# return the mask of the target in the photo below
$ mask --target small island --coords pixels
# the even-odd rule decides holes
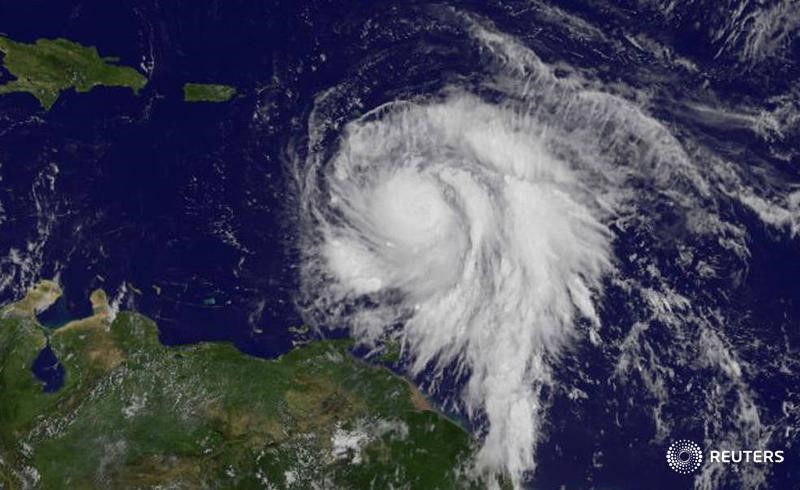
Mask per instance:
[[[237,92],[236,88],[231,86],[218,84],[186,83],[183,88],[184,94],[184,101],[189,102],[225,102],[230,100]]]
[[[61,92],[72,88],[79,92],[89,92],[94,86],[129,87],[136,95],[147,83],[147,78],[132,67],[115,65],[119,59],[111,57],[101,57],[95,47],[89,47],[61,38],[53,40],[41,39],[31,44],[17,42],[0,35],[0,49],[4,54],[2,64],[15,79],[0,86],[0,94],[26,92],[34,95],[45,110],[49,110],[57,100]]]

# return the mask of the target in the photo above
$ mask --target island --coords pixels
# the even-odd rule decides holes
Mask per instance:
[[[56,283],[45,280],[20,300],[0,310],[0,488],[243,488],[305,489],[310,488],[366,489],[405,488],[443,489],[486,488],[487,484],[469,471],[478,444],[456,423],[433,409],[411,384],[382,365],[373,365],[353,356],[349,340],[316,340],[297,347],[275,360],[247,356],[226,342],[167,347],[159,342],[157,325],[145,316],[131,311],[116,312],[101,289],[91,293],[92,315],[57,328],[42,327],[35,315],[58,299],[62,292]],[[55,390],[47,390],[30,369],[43,349],[51,349],[62,368],[63,379]]]
[[[231,86],[219,84],[187,83],[183,86],[184,97],[184,101],[189,102],[222,102],[229,101],[237,92],[236,88]]]
[[[89,47],[64,39],[39,39],[35,43],[29,44],[14,41],[4,36],[0,36],[0,50],[4,54],[2,62],[4,67],[15,79],[0,85],[0,94],[26,92],[35,96],[44,110],[49,110],[57,100],[62,91],[73,88],[78,92],[89,92],[94,86],[129,87],[136,95],[147,83],[147,78],[132,67],[116,65],[118,58],[108,57],[101,57],[95,47]]]

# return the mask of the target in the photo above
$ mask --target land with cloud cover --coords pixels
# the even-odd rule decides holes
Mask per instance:
[[[33,313],[45,309],[61,292],[55,283],[45,282],[36,287],[25,299],[0,309],[0,461],[0,488],[141,488],[145,487],[308,488],[316,485],[340,488],[481,488],[470,472],[470,460],[475,448],[472,438],[454,422],[431,410],[405,381],[381,367],[369,365],[351,356],[347,341],[316,341],[298,348],[273,361],[249,357],[227,344],[213,343],[171,348],[159,343],[157,326],[146,317],[130,312],[114,312],[100,290],[92,295],[94,315],[51,330],[38,323]],[[64,386],[48,393],[30,369],[38,353],[48,343],[65,369]]]

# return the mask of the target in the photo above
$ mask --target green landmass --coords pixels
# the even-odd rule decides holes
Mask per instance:
[[[389,338],[384,341],[383,346],[383,350],[380,357],[381,361],[391,364],[396,364],[401,360],[402,352],[402,347],[399,339]]]
[[[189,102],[224,102],[230,100],[236,93],[236,88],[231,86],[215,84],[186,83],[183,88],[184,94],[184,101]]]
[[[54,282],[44,282],[20,301],[0,310],[0,489],[126,488],[427,489],[486,488],[467,475],[477,445],[460,426],[431,409],[420,393],[401,377],[352,357],[348,341],[313,341],[274,360],[249,357],[227,343],[208,343],[170,348],[159,343],[156,323],[134,312],[113,313],[102,290],[91,293],[93,315],[50,331],[36,320],[35,313],[53,303],[62,292]],[[32,362],[48,341],[66,370],[64,385],[54,393],[44,393],[42,383],[31,373]]]
[[[135,69],[129,67],[116,65],[117,58],[109,57],[101,57],[95,47],[89,47],[61,38],[53,40],[41,39],[32,44],[19,43],[0,35],[0,49],[4,54],[3,65],[15,79],[0,86],[0,94],[19,92],[27,92],[37,98],[43,108],[47,110],[56,102],[61,91],[73,88],[78,92],[87,92],[96,86],[128,87],[136,93],[147,84],[147,79]]]

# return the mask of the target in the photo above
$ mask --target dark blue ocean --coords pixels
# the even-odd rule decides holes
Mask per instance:
[[[81,95],[67,90],[46,114],[27,93],[0,96],[0,303],[9,302],[39,279],[57,277],[66,295],[40,318],[48,327],[91,314],[88,293],[101,287],[124,308],[137,310],[157,321],[163,343],[172,345],[211,340],[230,341],[247,354],[272,358],[293,347],[291,327],[304,325],[296,307],[299,286],[296,202],[287,172],[287,149],[305,140],[308,118],[317,94],[349,78],[377,88],[362,103],[368,108],[409,92],[434,93],[450,81],[465,79],[474,62],[459,29],[426,28],[426,4],[418,2],[134,1],[0,1],[0,32],[18,41],[63,37],[98,49],[147,74],[149,83],[137,97],[127,89],[99,87]],[[557,374],[576,381],[589,399],[579,412],[563,393],[544,393],[553,408],[531,483],[536,488],[692,488],[693,480],[668,471],[662,447],[650,443],[656,431],[651,400],[626,404],[636,393],[595,382],[612,378],[614,352],[600,352],[578,344]],[[750,209],[731,207],[720,211],[745,224],[749,232],[750,262],[716,264],[732,273],[709,288],[737,286],[723,306],[753,321],[730,327],[745,361],[764,368],[749,381],[765,411],[764,419],[792,433],[779,439],[795,462],[800,455],[795,432],[800,415],[784,403],[800,390],[800,383],[780,374],[768,360],[797,354],[800,344],[800,241],[764,225]],[[687,2],[666,18],[657,2],[568,0],[553,3],[611,36],[635,29],[672,48],[672,55],[689,59],[700,69],[675,79],[672,94],[683,96],[709,84],[730,103],[770,107],[770,97],[795,90],[800,79],[800,41],[790,35],[779,57],[748,71],[738,69],[736,49],[722,50],[715,29],[723,29],[728,9],[710,1]],[[525,2],[445,2],[481,16],[529,43],[544,61],[590,68],[610,83],[617,81],[644,88],[651,82],[642,76],[655,61],[635,51],[616,52],[586,43],[536,20],[540,13]],[[713,137],[745,144],[754,155],[789,154],[788,160],[777,164],[787,182],[800,182],[796,138],[777,138],[768,144],[741,128],[701,128]],[[229,103],[183,103],[182,85],[188,81],[234,85],[240,94]],[[675,437],[703,440],[704,434],[688,394],[685,402],[670,405]],[[797,464],[777,466],[764,488],[800,488]],[[633,308],[610,286],[602,316],[613,326]],[[463,380],[451,379],[439,386],[434,399],[459,418],[456,398]],[[655,116],[690,127],[703,125],[672,109],[671,93],[659,91],[664,112]],[[34,368],[43,378],[64,376],[46,352]],[[373,79],[364,79],[360,64],[381,62],[380,52],[390,61]],[[618,256],[633,253],[639,240],[632,236],[615,243]],[[684,219],[676,215],[671,227],[653,231],[668,236],[682,233]],[[372,38],[364,37],[366,18],[384,27]],[[324,325],[322,335],[344,335],[346,325]],[[624,338],[627,326],[610,328],[610,338]],[[661,270],[678,269],[665,258]],[[694,243],[699,251],[715,244]]]

